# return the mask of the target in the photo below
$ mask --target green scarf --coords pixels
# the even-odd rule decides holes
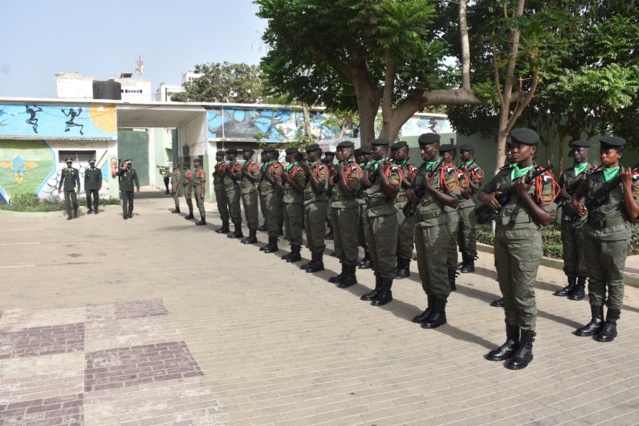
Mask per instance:
[[[603,173],[605,182],[608,182],[618,174],[620,169],[620,165],[616,167],[607,167],[603,169]]]
[[[439,163],[439,161],[434,161],[430,162],[426,162],[426,170],[427,172],[432,170],[435,165]]]
[[[533,166],[532,165],[527,167],[521,168],[519,168],[518,164],[515,163],[513,168],[512,166],[511,176],[511,180],[515,180],[523,176],[531,170]]]
[[[579,176],[580,174],[584,172],[584,170],[588,167],[588,163],[587,162],[585,163],[578,163],[574,165],[575,177]]]

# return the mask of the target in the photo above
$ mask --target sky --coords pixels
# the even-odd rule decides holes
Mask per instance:
[[[81,72],[84,76],[104,80],[119,77],[121,73],[134,73],[134,64],[140,54],[144,63],[143,79],[151,80],[153,94],[161,83],[180,84],[183,72],[194,69],[195,64],[222,62],[257,64],[268,49],[261,38],[267,22],[255,16],[258,8],[251,0],[106,0],[0,0],[0,97],[13,97],[56,98],[55,72]]]

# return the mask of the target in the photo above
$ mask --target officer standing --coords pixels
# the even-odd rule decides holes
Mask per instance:
[[[195,200],[197,206],[201,217],[200,221],[196,223],[197,226],[201,226],[206,225],[206,215],[204,203],[204,196],[206,192],[205,187],[206,178],[206,174],[202,167],[202,161],[199,157],[194,160],[194,165],[195,169],[192,176],[192,184],[193,192]]]
[[[65,204],[67,216],[67,221],[77,217],[78,204],[77,199],[77,194],[80,190],[80,184],[79,171],[75,168],[72,167],[73,161],[71,158],[66,158],[66,168],[61,171],[61,178],[58,189],[60,191],[64,187]],[[77,190],[75,189],[77,184]]]
[[[543,252],[540,228],[551,223],[551,213],[557,208],[554,202],[558,187],[551,174],[547,172],[529,181],[537,168],[533,160],[539,141],[539,136],[535,131],[525,128],[518,128],[511,131],[512,157],[517,164],[511,168],[503,169],[478,193],[479,200],[497,213],[494,246],[495,261],[500,288],[503,296],[507,339],[503,345],[487,354],[486,359],[493,361],[499,361],[507,359],[506,368],[516,370],[525,368],[533,359],[532,349],[535,336],[537,312],[535,294],[535,287],[537,272]],[[514,191],[505,205],[501,205],[494,193],[506,191],[514,184]]]
[[[183,195],[182,176],[181,172],[179,168],[179,164],[175,163],[173,166],[173,171],[170,177],[171,181],[171,190],[175,205],[175,210],[172,211],[172,213],[180,213],[179,201],[179,197]]]
[[[213,178],[214,190],[218,209],[222,223],[222,227],[214,231],[217,233],[230,233],[229,224],[229,216],[228,199],[226,193],[224,181],[224,177],[227,172],[228,166],[224,160],[226,152],[221,150],[216,152],[216,163],[214,167]]]
[[[404,215],[403,208],[407,203],[406,191],[411,185],[418,172],[418,168],[408,162],[409,158],[409,148],[407,142],[403,141],[398,141],[391,147],[392,157],[395,163],[402,171],[402,180],[395,202],[398,218],[397,257],[396,274],[395,278],[400,279],[406,278],[410,276],[410,264],[413,256],[415,224],[415,215],[413,214],[408,216]]]
[[[261,190],[265,199],[265,205],[267,213],[268,244],[259,250],[268,253],[280,251],[277,244],[280,233],[279,215],[280,209],[280,199],[277,183],[281,176],[284,169],[277,159],[277,151],[272,147],[268,147],[264,149],[266,162],[263,169]]]
[[[85,170],[84,182],[85,188],[87,207],[87,214],[94,212],[97,216],[99,208],[99,192],[102,186],[102,173],[100,169],[95,167],[96,160],[92,158],[89,162],[90,167]]]
[[[305,172],[307,181],[304,191],[304,214],[307,240],[308,246],[311,252],[311,261],[301,266],[300,269],[305,269],[307,273],[312,273],[324,270],[323,259],[323,254],[325,247],[324,238],[327,210],[326,188],[330,174],[328,166],[320,161],[321,149],[316,143],[306,147],[308,162],[302,162],[301,166]]]
[[[389,141],[385,139],[373,139],[372,143],[372,159],[367,172],[361,179],[362,186],[366,188],[363,193],[366,204],[365,223],[366,240],[372,256],[375,279],[375,286],[374,290],[361,296],[361,300],[370,301],[372,305],[377,306],[385,305],[393,300],[391,288],[396,274],[396,257],[398,226],[398,218],[395,203],[395,198],[398,194],[402,179],[402,170],[386,157],[389,145]]]
[[[474,210],[476,204],[473,196],[479,192],[483,181],[484,173],[474,159],[474,146],[469,144],[464,144],[459,147],[461,164],[459,168],[468,178],[468,187],[464,190],[471,195],[467,198],[463,196],[460,200],[458,208],[459,221],[457,239],[457,243],[462,256],[462,261],[458,268],[461,273],[471,273],[475,271],[474,261],[477,256],[476,243],[476,221]]]
[[[354,143],[350,141],[342,141],[337,146],[337,156],[339,163],[337,170],[337,174],[333,188],[331,210],[332,221],[334,228],[334,245],[336,254],[342,265],[341,273],[334,277],[329,278],[329,282],[337,284],[339,288],[347,288],[357,283],[355,271],[358,255],[358,238],[357,233],[359,218],[359,205],[355,197],[363,173],[360,167],[353,161]]]
[[[287,262],[296,262],[301,260],[301,248],[303,241],[304,199],[304,192],[306,185],[306,175],[300,164],[302,157],[297,147],[286,148],[287,161],[288,163],[280,181],[280,188],[284,191],[283,200],[285,208],[285,228],[287,231],[287,236],[291,246],[291,252],[281,258]]]
[[[227,198],[229,203],[229,211],[231,220],[234,225],[234,231],[228,234],[226,238],[243,238],[242,227],[242,221],[240,201],[241,197],[241,189],[239,183],[241,179],[242,165],[236,160],[238,151],[234,148],[231,148],[226,151],[227,165],[227,172],[224,176],[223,180]]]
[[[253,244],[257,242],[256,233],[258,228],[259,216],[258,198],[257,191],[255,184],[259,179],[260,173],[260,168],[257,162],[252,159],[254,151],[252,148],[243,148],[243,155],[244,163],[242,167],[240,186],[241,186],[241,193],[246,220],[249,231],[249,236],[241,241],[242,244]]]
[[[260,156],[260,176],[257,187],[260,209],[263,219],[263,224],[256,229],[261,232],[264,232],[268,230],[267,225],[267,219],[266,196],[262,190],[262,182],[261,177],[265,168],[265,164],[269,161],[266,158],[267,154],[261,151]]]
[[[574,166],[563,171],[558,182],[561,188],[558,198],[561,202],[561,235],[563,251],[564,271],[567,277],[568,285],[562,289],[553,294],[561,297],[566,296],[571,300],[582,300],[585,296],[586,268],[584,257],[583,226],[587,217],[578,216],[571,206],[571,198],[585,178],[594,168],[587,162],[590,150],[590,144],[582,140],[573,141],[572,156],[574,160]]]
[[[639,176],[635,170],[623,168],[619,162],[623,154],[623,148],[626,142],[623,138],[607,136],[599,139],[601,168],[587,176],[572,198],[572,208],[579,216],[587,218],[583,228],[584,240],[584,251],[589,281],[588,291],[591,310],[591,321],[574,332],[578,336],[593,336],[598,342],[609,342],[614,340],[617,335],[617,322],[619,318],[624,296],[624,269],[631,236],[630,220],[636,220],[639,216],[639,205],[637,199],[639,195]],[[607,194],[603,203],[590,203],[590,198],[602,188]],[[608,308],[604,323],[604,304]],[[621,184],[616,183],[619,176]]]
[[[359,213],[360,215],[358,225],[358,244],[364,251],[364,256],[358,264],[358,269],[370,269],[373,265],[373,259],[370,252],[367,241],[365,227],[366,229],[366,220],[365,220],[367,205],[363,195],[364,188],[361,187],[357,193],[357,199],[359,206]],[[354,160],[360,167],[362,170],[364,176],[369,172],[368,167],[374,163],[371,160],[371,149],[367,147],[363,147],[354,151]]]
[[[415,233],[415,246],[417,254],[418,269],[423,289],[427,296],[428,305],[423,313],[413,318],[413,322],[421,324],[422,328],[430,329],[439,327],[447,322],[445,307],[451,291],[447,273],[447,250],[450,238],[450,232],[448,226],[449,216],[445,212],[445,206],[455,208],[458,204],[458,188],[453,185],[455,181],[455,174],[447,173],[439,154],[440,142],[440,134],[428,133],[420,136],[418,140],[421,156],[424,161],[411,187],[406,192],[407,197],[415,207],[416,220]]]
[[[325,235],[325,239],[330,241],[334,239],[333,225],[331,219],[331,212],[332,196],[333,184],[334,180],[337,175],[337,169],[335,163],[334,164],[335,153],[328,151],[324,153],[322,161],[329,169],[329,174],[327,186],[327,216],[326,221],[329,232]]]
[[[447,176],[453,176],[450,183],[445,181],[446,186],[453,186],[460,189],[457,193],[458,201],[458,205],[465,196],[470,198],[470,194],[464,189],[468,186],[468,180],[463,173],[456,168],[454,164],[456,149],[455,145],[449,144],[440,145],[440,154],[443,161],[443,167]],[[459,222],[458,207],[453,208],[445,205],[445,210],[449,217],[448,226],[450,233],[450,238],[448,246],[447,260],[448,278],[451,291],[456,291],[457,260],[457,238]]]
[[[187,220],[194,219],[193,210],[192,196],[193,186],[193,174],[190,168],[190,163],[186,161],[183,164],[182,182],[183,190],[187,206],[189,210],[189,214],[184,218]]]
[[[120,189],[122,193],[122,199],[123,219],[132,218],[132,214],[134,205],[134,185],[138,193],[140,188],[139,181],[136,170],[132,166],[132,160],[129,159],[124,162],[124,168],[120,168],[116,174],[116,175],[120,177]]]

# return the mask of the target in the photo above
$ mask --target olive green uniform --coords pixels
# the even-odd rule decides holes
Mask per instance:
[[[99,191],[102,186],[102,173],[100,169],[95,167],[91,167],[85,170],[84,175],[84,185],[86,196],[87,209],[92,210],[98,211],[99,205]]]
[[[333,225],[334,239],[334,247],[337,256],[344,265],[349,266],[355,266],[357,261],[358,253],[358,237],[357,232],[360,214],[358,202],[354,194],[351,196],[345,193],[339,181],[333,188],[332,194],[331,215],[331,221]],[[345,173],[348,186],[356,192],[360,184],[360,180],[362,175],[362,169],[355,163],[349,160]]]
[[[367,245],[366,230],[366,211],[368,207],[363,195],[363,188],[360,188],[360,195],[356,198],[359,206],[359,219],[357,232],[358,238],[358,243],[365,251],[369,250]],[[363,162],[358,164],[362,170],[363,174],[369,173],[369,166],[375,163],[371,161],[372,162]]]
[[[193,186],[193,181],[192,183],[193,176],[193,172],[189,169],[185,169],[187,170],[183,170],[183,176],[182,183],[184,196],[189,210],[189,213],[192,214],[193,210],[192,196]]]
[[[322,186],[322,190],[318,191],[314,188],[312,182],[308,178],[304,192],[304,209],[305,227],[307,242],[311,253],[316,255],[324,252],[325,246],[324,239],[325,235],[327,208],[326,187],[330,174],[328,166],[319,161],[310,165],[313,174],[315,175]]]
[[[284,191],[283,200],[285,212],[285,225],[286,235],[291,245],[301,246],[303,242],[304,193],[298,191],[291,185],[284,180]],[[287,165],[286,170],[291,179],[301,186],[305,183],[306,177],[304,172],[297,162],[295,162]]]
[[[462,255],[462,259],[466,261],[472,261],[477,257],[476,240],[476,218],[474,212],[476,204],[474,197],[476,192],[469,186],[465,189],[472,194],[470,199],[460,198],[458,208],[459,221],[457,239],[457,244]],[[482,184],[484,173],[473,158],[469,163],[462,164],[459,169],[465,174],[470,181],[479,188]]]
[[[80,190],[80,184],[79,171],[76,169],[67,167],[61,171],[61,178],[58,189],[60,191],[64,187],[64,192],[66,212],[70,219],[73,215],[77,215],[78,204],[77,199],[77,194]],[[76,190],[76,185],[77,187],[77,193]]]
[[[227,163],[222,161],[223,162],[217,162],[214,167],[214,172],[212,172],[214,189],[217,205],[220,216],[220,218],[224,224],[228,224],[229,220],[229,210],[228,206],[229,202],[226,193],[224,181],[224,173],[226,173]]]
[[[267,215],[267,221],[268,236],[272,238],[277,238],[280,234],[280,212],[281,200],[277,186],[264,179],[261,183],[260,190],[264,198]],[[264,164],[264,173],[269,176],[276,182],[280,177],[284,169],[281,163],[277,161],[271,161]]]
[[[134,187],[139,190],[139,181],[136,170],[132,168],[128,169],[126,168],[122,168],[115,174],[120,177],[120,189],[122,193],[122,202],[123,216],[127,216],[131,217],[132,215],[134,204]]]
[[[174,169],[174,170],[170,177],[172,194],[174,201],[176,209],[179,210],[179,197],[183,196],[184,191],[181,183],[182,177],[182,172],[178,169]]]
[[[413,257],[416,216],[414,215],[405,216],[403,210],[408,200],[406,196],[406,190],[401,184],[395,202],[395,206],[397,211],[398,225],[397,248],[396,253],[397,257],[409,262]],[[412,182],[415,178],[418,172],[418,168],[405,161],[397,164],[401,169],[405,177]]]
[[[494,245],[494,252],[499,284],[503,296],[506,324],[525,330],[534,331],[536,327],[537,310],[536,306],[535,287],[537,272],[543,252],[541,238],[540,225],[534,222],[531,216],[523,206],[517,191],[515,190],[508,203],[502,207],[497,216]],[[545,174],[536,178],[529,191],[530,197],[548,213],[556,209],[554,189],[554,181],[550,175]],[[504,168],[482,189],[487,195],[499,191],[505,191],[515,183],[511,176],[513,168]],[[534,172],[537,165],[533,165],[527,176]],[[516,216],[514,225],[510,225],[512,216]]]
[[[459,225],[459,218],[458,207],[454,208],[445,205],[444,211],[449,215],[448,229],[449,228],[450,235],[447,254],[447,266],[450,280],[450,274],[454,275],[457,268],[457,237]],[[456,187],[460,187],[467,186],[467,182],[460,171],[452,164],[446,164],[444,165],[446,176],[453,176],[450,182],[446,182],[447,185],[452,185]],[[458,204],[462,198],[461,195],[461,191],[457,191]]]
[[[327,214],[326,220],[327,224],[332,230],[336,226],[332,222],[332,210],[331,208],[333,199],[332,194],[333,188],[333,184],[337,178],[338,173],[335,163],[328,164],[324,162],[324,164],[328,167],[329,173],[328,181],[327,186]],[[328,191],[328,188],[330,188],[330,191]]]
[[[573,210],[569,199],[563,205],[561,209],[561,237],[563,249],[563,257],[564,265],[563,270],[567,277],[586,277],[586,265],[584,261],[584,249],[583,226],[587,217],[579,217]],[[565,170],[561,175],[559,181],[560,187],[567,188],[575,184],[581,176],[581,174],[577,174],[574,166]],[[581,173],[589,173],[593,166],[588,165]]]
[[[195,200],[197,206],[202,220],[205,220],[206,214],[204,205],[203,192],[202,187],[206,180],[206,174],[202,167],[198,167],[193,172],[192,183],[193,193]]]
[[[237,227],[241,227],[242,221],[240,202],[241,196],[241,189],[238,181],[234,180],[229,171],[224,176],[223,181],[229,208],[230,218],[233,224]],[[227,164],[229,170],[233,170],[237,174],[241,173],[242,167],[240,163],[236,161],[229,161]]]
[[[257,230],[259,223],[259,213],[257,189],[254,182],[245,177],[247,175],[258,176],[261,171],[257,162],[252,160],[248,160],[242,165],[241,192],[243,205],[248,228],[251,232]]]

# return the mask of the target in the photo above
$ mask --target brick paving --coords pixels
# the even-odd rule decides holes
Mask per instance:
[[[0,264],[0,424],[165,425],[227,424],[232,425],[307,425],[542,424],[638,424],[639,416],[639,289],[627,286],[617,340],[604,344],[572,335],[572,331],[589,320],[588,301],[574,302],[551,294],[565,284],[562,271],[548,267],[540,267],[537,289],[539,316],[533,361],[527,369],[514,372],[482,358],[485,353],[504,342],[503,312],[487,305],[499,296],[491,254],[480,253],[476,274],[462,274],[447,306],[448,324],[436,330],[423,330],[409,320],[424,309],[426,303],[414,266],[412,278],[394,282],[394,302],[378,309],[358,299],[375,284],[371,270],[357,272],[359,284],[342,291],[325,280],[340,270],[337,260],[325,255],[326,271],[310,275],[279,259],[287,251],[284,242],[279,253],[267,254],[257,251],[266,241],[265,233],[258,233],[259,244],[248,247],[211,231],[220,225],[213,204],[207,204],[209,226],[199,227],[170,212],[173,201],[150,191],[136,203],[135,220],[121,221],[118,206],[108,206],[104,214],[67,221],[63,218],[0,217],[3,248]],[[639,266],[637,259],[629,259],[629,273]]]

